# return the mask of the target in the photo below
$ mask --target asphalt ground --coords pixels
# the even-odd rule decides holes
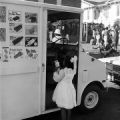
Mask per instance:
[[[72,110],[71,119],[72,120],[120,120],[120,89],[110,88],[109,87],[105,93],[104,93],[101,104],[100,105],[97,109],[91,112],[87,113],[83,113],[79,108],[80,107],[77,107]],[[50,113],[45,115],[41,115],[39,116],[27,119],[25,120],[61,120],[60,111],[58,111],[56,112]]]

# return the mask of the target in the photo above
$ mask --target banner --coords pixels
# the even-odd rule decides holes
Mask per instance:
[[[94,10],[94,18],[95,20],[99,18],[100,14],[100,9],[96,7]]]

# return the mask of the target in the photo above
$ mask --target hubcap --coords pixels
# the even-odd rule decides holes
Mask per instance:
[[[97,92],[93,91],[91,92],[86,95],[84,103],[86,108],[90,109],[95,107],[97,104],[99,100],[99,97]]]

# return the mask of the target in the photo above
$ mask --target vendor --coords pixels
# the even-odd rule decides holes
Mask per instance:
[[[53,36],[52,42],[59,43],[61,42],[61,38],[62,38],[61,34],[60,29],[56,29],[54,33],[54,38]]]

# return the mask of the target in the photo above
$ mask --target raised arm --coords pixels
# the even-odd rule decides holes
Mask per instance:
[[[63,70],[58,71],[60,72],[56,71],[53,73],[53,78],[55,82],[59,82],[64,78],[65,74],[64,75],[64,70],[62,69]]]
[[[55,82],[60,82],[64,77],[65,76],[64,71],[63,69],[60,69],[60,64],[58,60],[56,60],[55,63],[56,70],[53,74],[53,78]]]
[[[71,62],[73,63],[73,70],[76,75],[77,67],[77,56],[73,56],[75,57],[71,58]]]

